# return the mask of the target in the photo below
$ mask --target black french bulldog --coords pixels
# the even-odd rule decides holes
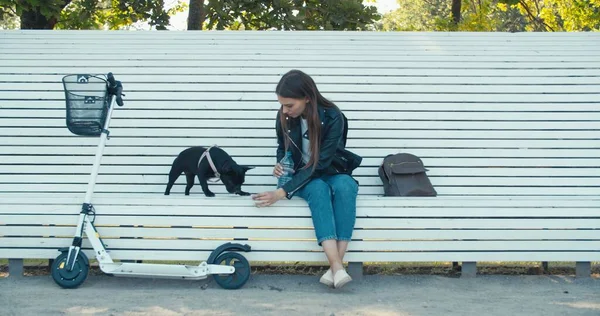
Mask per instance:
[[[216,195],[208,189],[207,179],[217,176],[208,162],[208,157],[204,157],[199,164],[199,161],[206,148],[202,147],[191,147],[182,151],[173,162],[169,175],[169,181],[166,188],[165,195],[169,195],[173,185],[182,172],[186,174],[187,183],[185,191],[185,195],[189,195],[191,189],[194,184],[194,178],[197,176],[203,191],[207,197],[213,197]],[[210,156],[217,170],[220,174],[220,178],[229,193],[234,193],[243,196],[247,196],[251,194],[241,190],[241,187],[245,180],[245,173],[254,167],[242,166],[237,164],[225,151],[218,147],[211,147],[210,152]]]

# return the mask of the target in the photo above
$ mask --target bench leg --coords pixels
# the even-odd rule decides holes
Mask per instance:
[[[459,262],[452,262],[452,270],[455,271],[459,271],[460,267]]]
[[[9,273],[9,277],[14,278],[18,278],[23,277],[23,270],[24,272],[23,263],[23,259],[9,259],[9,265],[8,263]]]
[[[461,277],[462,278],[475,278],[477,273],[476,262],[462,262]]]
[[[547,261],[543,261],[542,264],[543,273],[546,273],[546,275],[549,271],[549,265]]]
[[[361,280],[363,277],[363,263],[361,262],[349,262],[348,265],[348,272],[350,276],[351,276],[353,280]]]
[[[591,276],[591,262],[576,262],[576,277],[579,278],[590,278]]]

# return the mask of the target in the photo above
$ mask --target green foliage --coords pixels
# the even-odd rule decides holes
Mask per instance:
[[[398,0],[399,8],[396,10],[384,15],[380,24],[378,24],[378,29],[389,31],[436,31],[445,30],[451,28],[451,0],[431,0],[427,1],[419,0]]]
[[[204,8],[206,29],[258,30],[271,29],[296,30],[367,30],[371,29],[404,31],[600,31],[600,0],[462,0],[461,21],[457,24],[453,23],[450,10],[452,0],[397,0],[400,8],[381,17],[375,7],[358,0],[207,0]],[[184,10],[187,5],[181,0],[170,10],[164,10],[165,0],[0,0],[0,28],[16,28],[20,17],[21,25],[32,28],[80,29],[121,29],[139,22],[145,22],[159,30],[166,29],[171,15]],[[365,2],[373,4],[374,0],[369,0]]]
[[[517,1],[511,0],[499,0],[500,2],[519,9],[529,22],[527,26],[527,30],[532,31],[596,31],[600,30],[600,0],[521,0]]]
[[[378,26],[379,30],[394,31],[508,31],[512,32],[523,31],[600,31],[600,0],[462,0],[461,14],[462,18],[458,25],[452,23],[450,10],[451,0],[397,0],[400,8],[383,16],[382,22]]]
[[[59,14],[62,9],[69,1],[67,0],[0,0],[0,9],[3,14],[12,14],[18,16],[20,16],[24,11],[28,11],[37,8],[45,16],[55,16]]]
[[[5,8],[0,11],[3,16],[19,16],[22,20],[29,18],[25,13],[29,11],[45,17],[51,25],[44,25],[48,28],[69,29],[119,29],[137,22],[146,22],[157,29],[165,29],[169,24],[170,15],[185,9],[185,5],[180,1],[172,10],[164,11],[164,0],[0,0],[0,7]],[[44,27],[39,24],[39,28]]]
[[[257,30],[272,29],[295,30],[364,30],[369,28],[379,17],[375,6],[364,6],[361,0],[268,0],[264,1],[242,0],[209,0],[205,8],[208,29],[246,29]]]
[[[19,27],[19,21],[15,11],[14,6],[10,6],[6,4],[2,4],[8,1],[0,0],[0,29],[14,29]]]

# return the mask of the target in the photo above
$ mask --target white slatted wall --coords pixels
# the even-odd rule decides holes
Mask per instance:
[[[245,189],[254,193],[275,187],[271,172],[275,159],[274,119],[278,105],[273,89],[281,75],[292,68],[302,69],[313,76],[323,94],[338,104],[350,119],[349,148],[364,157],[363,165],[356,173],[362,195],[383,194],[376,169],[386,154],[404,151],[419,155],[430,169],[428,173],[440,196],[502,196],[507,195],[596,196],[600,191],[600,34],[409,33],[255,32],[70,32],[21,31],[0,33],[0,193],[83,193],[86,187],[97,139],[74,136],[66,130],[64,95],[60,79],[67,73],[112,73],[125,84],[126,106],[115,110],[111,133],[95,191],[102,193],[144,193],[163,194],[170,165],[175,156],[187,146],[219,144],[240,163],[258,166],[248,174]],[[185,179],[181,177],[172,193],[182,194]],[[213,192],[224,193],[223,185],[212,185]],[[197,185],[191,194],[202,194]]]
[[[335,101],[350,119],[349,148],[364,157],[364,164],[355,173],[361,184],[355,232],[346,259],[353,262],[396,261],[599,261],[600,159],[600,33],[511,34],[495,33],[243,32],[135,32],[15,31],[0,33],[0,258],[55,258],[58,248],[70,245],[98,139],[77,137],[66,131],[62,76],[73,73],[113,73],[125,84],[126,106],[116,110],[94,198],[97,213],[96,224],[114,259],[173,260],[203,260],[217,246],[228,241],[247,243],[254,249],[245,256],[252,261],[326,261],[316,242],[306,203],[297,199],[278,202],[275,207],[257,210],[249,199],[222,194],[216,198],[204,198],[198,185],[192,189],[192,197],[182,196],[184,176],[180,178],[170,197],[163,196],[170,164],[176,155],[187,146],[219,144],[241,163],[258,166],[248,174],[245,190],[256,192],[275,188],[271,172],[275,159],[274,119],[278,106],[273,90],[281,75],[294,67],[312,74],[324,95]],[[422,156],[439,196],[435,198],[383,198],[377,167],[385,155],[403,151]],[[221,183],[210,187],[214,192],[224,193]],[[93,257],[86,240],[85,251]]]

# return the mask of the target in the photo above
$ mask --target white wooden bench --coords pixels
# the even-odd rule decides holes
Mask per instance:
[[[65,107],[61,79],[66,73],[112,73],[124,83],[126,107],[116,109],[93,201],[97,212],[96,225],[115,260],[205,260],[216,246],[231,240],[249,244],[253,251],[244,255],[251,261],[325,262],[325,257],[315,241],[309,210],[303,200],[280,201],[273,208],[257,209],[249,198],[228,195],[221,184],[210,185],[217,198],[205,198],[196,184],[190,196],[183,196],[185,176],[180,178],[170,196],[163,196],[170,164],[180,151],[189,146],[219,144],[241,164],[257,166],[248,174],[245,189],[253,193],[273,189],[276,181],[271,175],[275,157],[274,117],[279,106],[273,91],[281,75],[292,68],[301,69],[313,76],[323,94],[337,103],[350,120],[348,147],[365,158],[355,174],[360,183],[356,228],[346,259],[356,274],[363,262],[449,261],[463,262],[463,275],[474,275],[477,261],[577,261],[577,276],[590,276],[590,262],[600,260],[600,33],[519,34],[487,33],[260,32],[161,32],[1,31],[0,36],[0,258],[9,258],[13,274],[21,274],[23,258],[51,259],[59,255],[57,249],[71,244],[98,139],[74,136],[65,128]],[[386,154],[406,151],[422,157],[439,196],[434,198],[382,198],[383,189],[376,169]]]

